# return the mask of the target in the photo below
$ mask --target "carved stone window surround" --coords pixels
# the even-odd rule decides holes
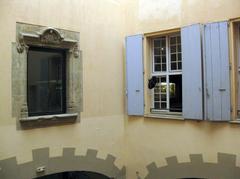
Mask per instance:
[[[41,122],[41,125],[47,124],[46,120],[62,121],[66,122],[65,118],[66,119],[72,119],[67,121],[75,122],[80,120],[80,113],[82,110],[82,63],[81,52],[79,49],[79,33],[71,31],[36,25],[21,23],[17,23],[16,34],[16,42],[12,43],[12,114],[17,120],[17,128],[24,128],[24,125],[26,125],[34,127],[35,121]],[[66,51],[66,93],[66,114],[42,116],[28,117],[27,92],[27,58],[28,48],[31,46],[42,47],[58,49],[65,49]]]

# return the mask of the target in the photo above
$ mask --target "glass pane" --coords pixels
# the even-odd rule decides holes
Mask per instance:
[[[161,42],[161,47],[165,47],[166,45],[166,38],[164,37],[160,38],[162,39]]]
[[[166,63],[166,56],[162,56],[162,63]]]
[[[158,48],[154,48],[154,55],[160,55],[160,50],[162,49]]]
[[[155,67],[155,71],[161,71],[161,65],[160,64],[156,64]]]
[[[169,78],[169,86],[170,102],[170,111],[179,112],[183,111],[182,110],[182,76],[180,75],[170,75]]]
[[[170,37],[170,45],[176,44],[176,37]]]
[[[180,52],[178,55],[178,61],[182,61],[182,56]]]
[[[161,109],[166,109],[167,107],[166,103],[165,102],[163,103],[162,101],[161,105]]]
[[[59,113],[63,113],[65,109],[65,76],[64,64],[65,60],[65,55],[63,51],[59,51],[41,48],[30,48],[28,54],[28,108],[30,116],[37,115],[52,114]]]
[[[157,76],[158,82],[154,89],[154,108],[157,109],[166,109],[166,92],[167,92],[166,77],[164,76],[159,76],[158,78]],[[164,108],[161,107],[163,106]],[[164,102],[165,104],[163,104]]]
[[[175,46],[171,46],[170,49],[171,53],[175,53],[176,51],[176,46],[174,45]]]
[[[155,94],[154,97],[155,102],[156,101],[160,101],[160,97],[159,94]]]
[[[182,69],[182,63],[180,62],[178,62],[178,69]]]
[[[159,102],[155,102],[154,105],[155,110],[156,109],[160,109],[160,103]]]
[[[177,47],[177,51],[180,52],[181,52],[181,45],[178,45]]]
[[[180,44],[181,42],[181,37],[179,36],[177,36],[177,43]]]
[[[161,101],[166,101],[166,94],[162,94],[161,97]]]
[[[165,46],[161,48],[161,55],[166,55],[166,50]]]
[[[176,70],[177,69],[176,64],[177,63],[171,63],[171,70]]]
[[[161,42],[158,38],[157,40],[154,40],[154,47],[160,47]]]
[[[166,71],[166,64],[162,64],[162,71]]]
[[[154,59],[155,59],[155,63],[161,63],[161,57],[159,56],[155,56]]]
[[[176,60],[176,54],[171,54],[171,62],[175,62]]]

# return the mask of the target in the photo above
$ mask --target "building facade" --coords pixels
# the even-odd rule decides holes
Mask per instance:
[[[142,0],[107,0],[39,1],[16,0],[10,1],[0,0],[0,9],[1,38],[0,47],[0,100],[0,179],[26,179],[48,176],[54,178],[64,177],[51,174],[74,171],[90,178],[105,178],[150,179],[164,178],[175,179],[179,178],[236,179],[240,178],[239,142],[240,128],[239,124],[240,96],[239,88],[240,36],[240,0],[201,1],[193,0],[146,1]],[[73,177],[69,172],[65,177]]]

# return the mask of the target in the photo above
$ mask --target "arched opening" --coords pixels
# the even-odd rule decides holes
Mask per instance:
[[[69,172],[65,172],[52,174],[48,175],[35,178],[36,179],[112,179],[102,174],[94,172],[82,171],[71,171]]]

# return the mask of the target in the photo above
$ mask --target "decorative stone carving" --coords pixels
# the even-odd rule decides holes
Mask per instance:
[[[48,28],[44,30],[40,35],[40,41],[45,44],[60,44],[64,38],[60,33],[59,31],[53,28]]]
[[[77,44],[73,46],[69,51],[69,52],[73,54],[74,57],[77,58],[79,57],[80,51],[78,45]]]
[[[28,48],[28,45],[45,46],[47,47],[60,48],[69,49],[69,51],[73,53],[75,58],[78,58],[80,50],[79,51],[78,41],[64,38],[64,35],[58,30],[54,28],[48,27],[49,28],[40,29],[39,31],[35,32],[34,31],[29,33],[30,32],[20,32],[17,39],[18,44],[17,45],[17,49],[18,53],[22,53],[27,46]]]
[[[17,48],[18,53],[22,53],[24,50],[26,46],[24,42],[23,35],[21,34],[19,34]]]

